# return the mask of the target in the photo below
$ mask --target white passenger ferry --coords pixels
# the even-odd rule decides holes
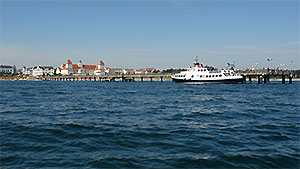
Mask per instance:
[[[186,71],[183,71],[177,74],[174,74],[171,76],[174,82],[191,83],[236,83],[240,83],[243,81],[243,77],[236,74],[235,70],[229,69],[224,69],[220,71],[218,71],[210,70],[198,62],[198,58],[196,57],[194,64],[194,66],[190,68]]]

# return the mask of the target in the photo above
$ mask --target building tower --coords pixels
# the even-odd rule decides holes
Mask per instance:
[[[78,63],[79,64],[77,64],[79,68],[83,67],[82,61],[80,59]]]
[[[66,68],[71,69],[72,69],[72,63],[69,58],[68,61],[66,63]]]
[[[104,62],[101,60],[98,64],[98,69],[104,69]]]

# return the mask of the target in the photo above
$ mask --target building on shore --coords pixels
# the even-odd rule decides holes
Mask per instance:
[[[73,64],[69,58],[66,63],[61,65],[61,66],[56,69],[56,74],[67,75],[101,75],[105,74],[104,63],[102,60],[97,64],[99,65],[86,65],[82,64],[82,63],[81,59],[77,64]]]
[[[0,65],[0,73],[11,74],[15,74],[16,72],[16,66],[14,65]]]
[[[34,68],[33,66],[32,72],[32,76],[53,76],[55,71],[55,69],[51,66],[35,66]]]
[[[130,73],[135,70],[132,69],[122,68],[110,68],[106,67],[105,69],[105,73],[108,74],[132,74]]]
[[[81,60],[76,64],[73,64],[69,58],[66,63],[61,65],[61,66],[56,69],[56,74],[67,75],[110,75],[133,74],[146,74],[155,73],[157,70],[154,68],[146,68],[134,70],[135,69],[123,68],[113,68],[105,67],[105,65],[103,61],[102,60],[97,64],[99,65],[84,65]]]
[[[36,66],[28,68],[24,66],[20,73],[24,75],[31,76],[36,76],[34,77],[41,76],[53,76],[55,72],[55,69],[51,66]]]
[[[137,69],[135,72],[135,74],[148,74],[153,73],[158,70],[154,69],[156,68],[143,68],[141,69]]]
[[[33,70],[32,66],[31,68],[26,68],[28,67],[24,66],[21,72],[22,75],[27,75],[28,76],[32,75]]]

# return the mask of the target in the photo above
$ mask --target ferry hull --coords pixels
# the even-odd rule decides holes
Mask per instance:
[[[242,78],[240,79],[228,79],[212,80],[189,80],[177,79],[173,78],[173,80],[172,78],[173,82],[178,83],[183,83],[196,84],[211,83],[216,83],[231,84],[235,84],[242,83],[243,79]]]

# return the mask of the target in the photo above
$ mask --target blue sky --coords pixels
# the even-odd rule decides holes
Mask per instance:
[[[295,0],[214,0],[210,1],[206,0],[191,1],[153,0],[136,1],[130,0],[119,1],[73,0],[60,1],[56,0],[37,0],[33,1],[23,0],[1,0],[1,64],[14,64],[18,66],[51,65],[56,67],[70,59],[75,63],[82,59],[84,64],[96,64],[102,59],[108,67],[122,67],[131,68],[154,67],[159,69],[174,68],[185,68],[191,65],[196,55],[202,63],[222,68],[226,67],[227,62],[235,62],[238,68],[251,68],[254,63],[258,63],[258,67],[279,67],[282,63],[287,68],[300,69],[299,24],[299,1]],[[266,58],[272,58],[273,62],[267,62]]]

